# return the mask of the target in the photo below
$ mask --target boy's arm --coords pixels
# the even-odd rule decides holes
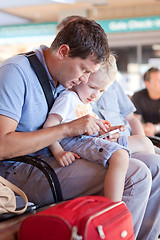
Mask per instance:
[[[49,147],[49,148],[54,156],[58,162],[62,167],[67,166],[72,163],[75,159],[76,158],[81,158],[76,154],[71,152],[67,152],[63,150],[62,146],[60,145],[58,141],[54,141]],[[43,127],[46,128],[51,127],[57,125],[59,125],[62,121],[62,117],[60,115],[56,114],[50,114],[47,119]]]
[[[43,128],[46,128],[58,125],[62,122],[62,117],[60,115],[56,114],[49,114],[49,115],[46,121],[43,126]],[[58,141],[56,141],[52,143],[49,147],[52,153],[58,161],[58,156],[62,154],[64,151],[62,147],[61,146]]]

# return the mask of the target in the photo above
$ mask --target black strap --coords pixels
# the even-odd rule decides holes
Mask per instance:
[[[155,146],[160,147],[160,137],[158,136],[147,136],[152,142]]]
[[[44,66],[42,64],[36,55],[34,51],[30,51],[32,52],[24,53],[22,54],[26,57],[27,57],[32,67],[35,72],[43,90],[45,95],[48,106],[48,112],[49,112],[54,102],[54,99],[51,87],[49,81],[47,73]]]
[[[45,175],[48,181],[53,195],[54,201],[55,203],[59,202],[63,200],[63,197],[61,188],[60,183],[56,174],[52,167],[46,162],[43,160],[36,157],[31,156],[27,155],[24,156],[16,157],[10,159],[0,160],[3,162],[10,161],[21,162],[29,164],[36,167],[42,171]],[[53,203],[53,201],[52,200],[49,204]]]

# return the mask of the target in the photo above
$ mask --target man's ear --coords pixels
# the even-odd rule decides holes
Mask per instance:
[[[66,57],[67,56],[69,56],[69,53],[70,49],[68,45],[64,44],[63,44],[59,47],[59,51],[58,52],[60,56],[62,59]]]
[[[148,87],[149,83],[149,81],[145,81],[146,89]]]

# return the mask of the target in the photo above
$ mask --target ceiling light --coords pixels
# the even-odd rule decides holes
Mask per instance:
[[[50,0],[53,2],[57,3],[72,4],[80,2],[85,2],[87,1],[85,0]],[[90,3],[97,4],[103,4],[101,3],[105,4],[108,2],[105,0],[99,0],[101,1],[97,0],[89,0],[86,2]]]
[[[153,46],[152,44],[152,49],[155,50],[160,50],[160,45],[158,44],[154,44]]]
[[[52,2],[59,3],[69,4],[73,4],[77,1],[73,0],[51,0]]]

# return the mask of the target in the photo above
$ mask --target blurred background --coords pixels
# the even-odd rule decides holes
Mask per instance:
[[[132,95],[132,93],[144,86],[142,78],[143,73],[150,67],[160,67],[160,0],[89,0],[85,1],[81,0],[59,0],[55,1],[49,0],[5,0],[0,2],[0,62],[4,61],[6,58],[22,52],[33,50],[41,44],[50,45],[54,38],[56,33],[56,27],[59,21],[65,17],[71,15],[77,15],[84,16],[97,21],[104,29],[107,34],[111,50],[116,53],[119,72],[118,73],[117,79],[128,94]]]

